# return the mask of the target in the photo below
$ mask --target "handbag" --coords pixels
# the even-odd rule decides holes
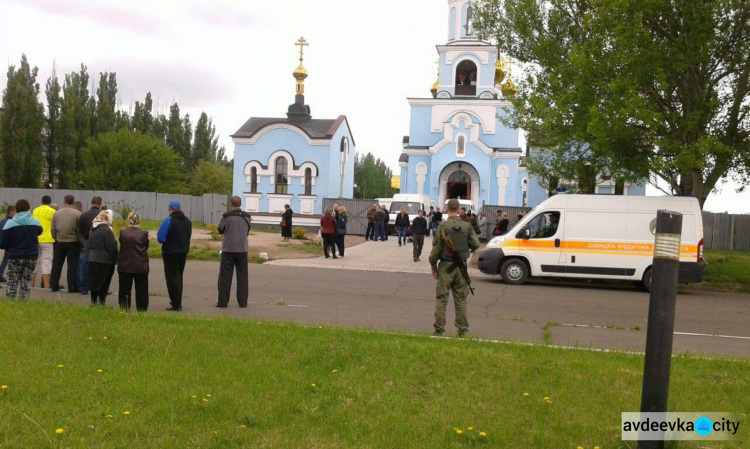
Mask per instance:
[[[286,223],[285,220],[281,220],[280,225],[282,227],[286,227]]]
[[[496,226],[493,231],[493,235],[498,236],[500,235],[500,231],[499,227]]]

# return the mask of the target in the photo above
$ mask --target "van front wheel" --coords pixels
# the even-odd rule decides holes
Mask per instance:
[[[509,259],[503,263],[501,267],[500,274],[504,282],[511,285],[520,285],[524,283],[528,277],[528,269],[526,265],[522,260],[516,259]]]
[[[650,292],[652,285],[652,271],[649,267],[643,275],[642,281],[633,282],[639,290],[646,292]]]

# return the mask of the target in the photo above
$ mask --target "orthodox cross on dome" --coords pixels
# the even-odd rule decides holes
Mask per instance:
[[[300,46],[300,56],[299,60],[302,61],[303,59],[303,52],[304,46],[309,46],[309,43],[303,38],[305,37],[300,37],[300,39],[296,41],[295,46]]]
[[[297,80],[296,85],[295,91],[296,95],[304,95],[304,81],[307,77],[308,73],[303,65],[303,52],[304,46],[309,46],[309,45],[303,36],[293,45],[300,46],[300,54],[299,59],[300,63],[293,73],[293,77]]]

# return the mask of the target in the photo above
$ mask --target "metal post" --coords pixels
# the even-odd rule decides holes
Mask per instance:
[[[665,413],[667,409],[671,363],[677,288],[682,221],[682,214],[664,210],[657,211],[651,289],[649,307],[647,335],[641,405],[641,412],[658,412]],[[638,449],[664,449],[664,441],[638,441]]]

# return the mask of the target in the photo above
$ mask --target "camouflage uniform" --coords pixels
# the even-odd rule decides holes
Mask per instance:
[[[452,290],[456,312],[455,324],[458,329],[459,336],[465,334],[468,330],[466,299],[468,294],[468,285],[460,271],[451,260],[450,251],[441,236],[444,228],[446,236],[450,236],[455,248],[466,261],[470,256],[470,250],[474,251],[479,248],[480,242],[470,223],[463,221],[458,216],[452,216],[438,226],[437,234],[433,240],[433,246],[429,259],[432,269],[437,271],[436,303],[434,328],[437,335],[445,332],[446,308],[450,291]]]

